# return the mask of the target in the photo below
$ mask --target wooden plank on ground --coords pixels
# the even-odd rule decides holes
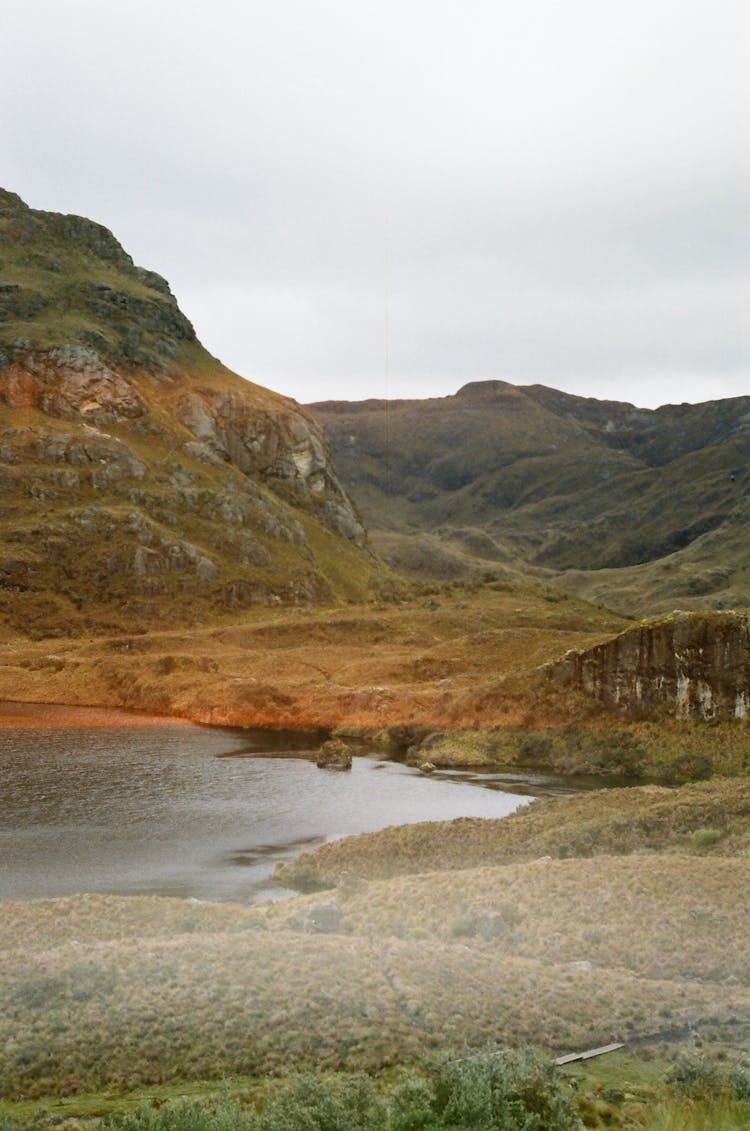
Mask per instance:
[[[600,1056],[615,1051],[624,1047],[624,1043],[614,1043],[578,1053],[574,1053],[556,1058],[553,1063],[558,1066],[578,1061],[585,1060]]]

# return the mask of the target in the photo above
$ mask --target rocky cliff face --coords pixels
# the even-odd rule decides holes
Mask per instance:
[[[0,612],[20,626],[105,620],[121,615],[159,620],[256,602],[309,601],[334,594],[359,595],[378,568],[366,552],[363,526],[336,474],[323,431],[296,402],[240,379],[205,352],[162,277],[135,266],[110,232],[89,220],[31,210],[15,195],[0,190]]]
[[[707,719],[746,718],[750,712],[750,615],[728,612],[708,614],[678,613],[661,621],[632,628],[611,640],[586,651],[569,653],[563,661],[551,669],[552,678],[570,679],[573,685],[592,695],[610,708],[630,715],[651,714],[665,711],[680,719],[698,718]]]

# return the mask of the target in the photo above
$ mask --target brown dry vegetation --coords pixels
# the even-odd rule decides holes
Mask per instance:
[[[622,618],[546,586],[489,579],[448,585],[397,586],[364,603],[311,608],[256,608],[241,614],[218,616],[211,626],[31,640],[19,632],[7,634],[0,646],[0,701],[122,708],[216,724],[336,729],[343,736],[392,739],[390,750],[411,748],[410,760],[438,765],[544,765],[563,773],[628,772],[634,758],[637,772],[680,782],[692,775],[674,773],[686,756],[704,768],[700,775],[746,773],[750,768],[750,724],[746,720],[677,722],[666,718],[652,721],[617,718],[596,701],[544,675],[546,665],[561,659],[570,648],[584,649],[612,637],[627,624]],[[429,736],[429,750],[412,745]]]
[[[0,647],[0,699],[128,707],[215,723],[250,724],[356,726],[521,724],[534,718],[559,724],[577,713],[597,711],[574,696],[559,694],[533,676],[537,667],[570,649],[595,644],[625,625],[613,614],[541,586],[490,582],[416,591],[369,604],[309,609],[252,609],[240,619],[220,618],[211,628],[34,641],[15,633]]]

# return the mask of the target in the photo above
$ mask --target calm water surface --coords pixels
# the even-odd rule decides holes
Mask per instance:
[[[269,880],[276,862],[307,848],[347,834],[371,831],[393,824],[467,816],[496,817],[507,815],[534,795],[571,792],[561,780],[539,776],[446,772],[427,777],[412,768],[371,755],[355,758],[351,773],[321,771],[313,762],[288,756],[288,751],[311,743],[300,736],[175,723],[155,726],[66,729],[13,729],[0,731],[0,899],[30,899],[85,892],[140,893],[250,902],[282,895]],[[271,750],[280,756],[253,757],[252,753]]]

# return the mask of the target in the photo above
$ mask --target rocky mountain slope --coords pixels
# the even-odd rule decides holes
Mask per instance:
[[[85,218],[31,210],[14,194],[0,190],[0,615],[12,627],[49,632],[191,620],[256,603],[305,603],[330,596],[361,597],[380,568],[365,548],[365,531],[333,468],[323,431],[296,402],[247,382],[226,369],[203,349],[163,277],[136,266],[108,229]]]
[[[641,410],[629,404],[576,397],[541,386],[517,387],[498,380],[465,385],[455,396],[419,401],[326,402],[309,406],[326,429],[342,479],[359,505],[376,544],[389,560],[415,573],[457,576],[481,569],[542,576],[626,613],[652,613],[675,608],[733,607],[750,603],[750,575],[746,552],[749,511],[750,397]]]

